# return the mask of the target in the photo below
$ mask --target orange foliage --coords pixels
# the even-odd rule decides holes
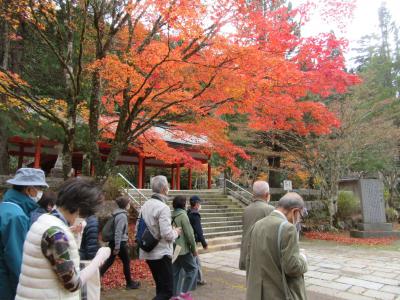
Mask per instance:
[[[305,100],[306,95],[315,94],[326,97],[334,93],[345,93],[348,87],[360,81],[357,77],[345,72],[342,52],[347,43],[331,34],[322,34],[316,37],[302,38],[297,33],[299,28],[307,19],[307,5],[291,10],[284,6],[270,11],[260,11],[257,1],[235,0],[216,0],[212,1],[192,0],[147,0],[143,1],[126,1],[123,11],[129,13],[131,21],[126,24],[118,32],[109,55],[100,60],[89,63],[85,71],[98,71],[103,81],[103,113],[99,124],[105,138],[119,138],[117,143],[127,143],[142,147],[146,154],[171,162],[185,161],[189,165],[198,166],[183,149],[171,149],[156,132],[151,130],[152,126],[169,124],[173,134],[179,136],[184,133],[204,141],[201,145],[203,153],[215,152],[226,158],[226,165],[233,167],[236,157],[248,158],[243,150],[233,144],[227,137],[227,123],[221,120],[222,115],[239,113],[248,116],[248,126],[256,130],[291,130],[303,135],[311,133],[326,134],[334,127],[339,126],[339,122],[323,104]],[[42,18],[51,19],[55,17],[57,8],[54,1],[24,1],[18,9],[25,11],[24,17],[40,24],[41,19],[34,18],[36,10],[40,10]],[[333,12],[340,11],[347,15],[351,14],[351,1],[342,0]],[[81,107],[85,120],[88,112],[85,107]],[[323,0],[330,4],[331,0]]]
[[[106,110],[103,120],[114,118],[119,122],[121,108],[127,107],[137,115],[129,126],[133,131],[149,119],[164,120],[172,124],[174,129],[207,140],[202,146],[227,158],[227,165],[232,166],[238,154],[246,159],[246,154],[227,139],[227,124],[220,119],[220,115],[242,113],[249,116],[249,126],[257,130],[291,130],[303,135],[310,133],[321,134],[329,133],[332,127],[339,127],[339,120],[321,103],[303,100],[310,93],[325,97],[335,93],[344,93],[348,86],[355,84],[359,81],[357,77],[344,71],[344,59],[341,52],[346,45],[346,41],[338,39],[332,34],[323,34],[317,37],[301,38],[295,34],[295,19],[306,19],[304,8],[290,11],[284,7],[264,14],[246,1],[219,0],[208,6],[202,1],[180,1],[178,6],[167,0],[152,0],[130,8],[132,15],[137,16],[144,12],[133,31],[132,44],[128,45],[130,31],[126,28],[120,32],[117,43],[120,54],[109,55],[103,59],[95,62],[90,66],[91,70],[99,70],[105,84],[103,103]],[[169,149],[153,131],[138,139],[144,146],[145,151],[166,161],[183,159],[185,152]],[[151,30],[157,30],[157,36],[148,39]],[[143,12],[144,3],[152,8]],[[109,130],[110,137],[114,134]]]

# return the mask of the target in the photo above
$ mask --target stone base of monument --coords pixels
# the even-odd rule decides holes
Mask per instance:
[[[350,231],[350,235],[351,237],[360,238],[368,238],[391,237],[399,237],[400,239],[400,231],[393,231],[393,227],[391,223],[360,223],[362,224],[358,224],[358,230],[354,230]]]
[[[49,176],[52,177],[59,178],[63,178],[64,176],[63,170],[60,168],[52,168],[50,171],[50,172]]]

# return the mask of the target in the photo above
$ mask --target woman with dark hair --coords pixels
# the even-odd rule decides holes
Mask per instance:
[[[102,277],[105,273],[114,262],[117,255],[119,256],[122,261],[123,265],[123,270],[126,282],[126,289],[138,289],[140,286],[140,282],[132,280],[131,276],[130,267],[130,260],[128,246],[128,211],[130,207],[130,199],[126,197],[122,196],[116,199],[115,201],[118,207],[118,208],[114,210],[112,217],[113,219],[114,238],[109,243],[109,247],[111,248],[112,254],[105,263],[100,271]]]
[[[175,241],[175,246],[180,248],[178,257],[176,259],[173,263],[173,291],[174,299],[191,299],[190,291],[194,290],[196,287],[197,266],[194,257],[197,256],[196,245],[193,229],[190,223],[186,210],[186,198],[182,196],[176,196],[173,200],[173,206],[174,210],[172,214],[172,225],[182,229],[182,233]],[[183,280],[183,285],[181,284]]]
[[[40,199],[37,203],[40,206],[30,213],[30,221],[32,225],[42,214],[43,214],[51,212],[55,204],[57,198],[57,194],[55,192],[49,191],[45,191]]]
[[[79,255],[77,245],[70,227],[78,216],[84,218],[94,213],[103,198],[102,190],[93,181],[75,178],[67,181],[61,186],[56,202],[57,207],[48,214],[41,215],[28,232],[24,246],[23,258],[16,299],[67,299],[76,300],[80,299],[80,288],[96,273],[98,269],[109,256],[110,252],[108,247],[100,248],[92,262],[79,273]]]

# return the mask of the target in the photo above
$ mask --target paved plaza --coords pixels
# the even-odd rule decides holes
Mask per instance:
[[[338,246],[332,243],[308,242],[302,242],[300,247],[305,249],[308,258],[309,270],[305,275],[307,290],[308,292],[326,295],[331,299],[349,299],[353,300],[374,299],[400,299],[400,253],[397,251],[378,250],[370,248],[358,248],[347,246]],[[245,277],[245,272],[238,270],[239,249],[229,250],[210,253],[206,253],[201,255],[203,266],[215,270],[227,272]]]

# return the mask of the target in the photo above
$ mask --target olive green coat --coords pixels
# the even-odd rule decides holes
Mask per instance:
[[[172,226],[179,227],[183,230],[179,237],[175,240],[175,244],[181,246],[181,251],[180,249],[179,255],[184,255],[188,253],[194,253],[196,250],[196,245],[193,228],[190,223],[189,219],[185,210],[178,208],[180,209],[175,209],[172,213]]]
[[[248,267],[247,280],[247,288],[246,299],[249,300],[285,299],[284,285],[283,283],[281,269],[283,267],[290,295],[292,300],[300,300],[307,299],[306,295],[304,278],[303,274],[307,271],[307,264],[305,259],[299,252],[298,238],[295,226],[290,223],[286,223],[283,227],[281,234],[281,249],[279,254],[277,240],[279,227],[282,222],[287,221],[285,217],[276,211],[274,211],[267,217],[257,222],[250,231],[250,241],[248,250],[247,263]],[[280,260],[280,254],[282,258],[282,267]]]
[[[245,208],[242,219],[243,223],[243,227],[241,247],[240,253],[239,266],[239,270],[246,270],[246,260],[248,244],[249,241],[248,234],[253,225],[259,220],[269,215],[274,209],[274,207],[263,200],[256,200],[247,207]]]

